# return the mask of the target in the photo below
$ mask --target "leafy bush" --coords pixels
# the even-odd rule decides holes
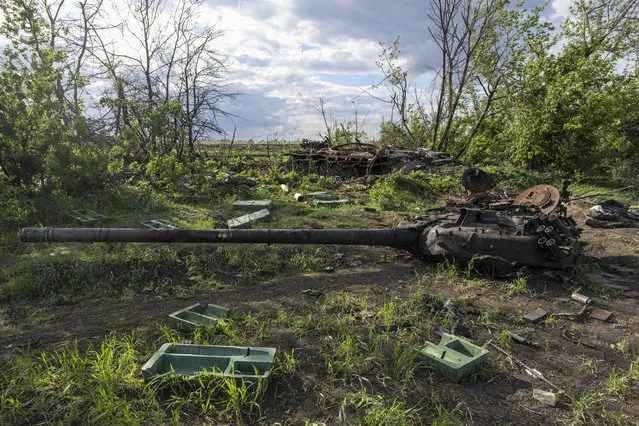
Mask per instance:
[[[9,228],[17,226],[24,223],[29,216],[33,213],[33,207],[27,196],[27,190],[10,185],[6,178],[0,175],[0,229]]]
[[[51,187],[61,189],[71,194],[79,194],[85,191],[90,190],[100,189],[104,187],[107,181],[107,153],[93,145],[81,146],[73,144],[61,144],[52,148],[45,160],[45,170],[49,177],[49,183]]]

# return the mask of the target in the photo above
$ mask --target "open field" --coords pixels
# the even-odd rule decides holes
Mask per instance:
[[[186,245],[63,244],[31,245],[16,242],[17,229],[2,230],[0,268],[0,424],[62,423],[67,424],[363,424],[367,425],[458,424],[635,424],[639,415],[639,321],[637,301],[596,285],[588,276],[595,263],[619,265],[639,271],[639,228],[610,230],[585,228],[583,210],[590,204],[579,201],[569,208],[583,230],[584,251],[571,282],[562,282],[535,270],[507,281],[481,276],[465,265],[426,262],[395,249],[348,246]],[[458,170],[448,169],[427,177],[432,194],[399,193],[396,187],[383,185],[394,178],[381,178],[371,191],[372,181],[294,177],[280,181],[291,185],[291,193],[285,195],[265,172],[260,179],[269,185],[252,190],[241,186],[224,187],[210,196],[169,197],[160,190],[127,182],[81,199],[66,198],[42,204],[41,215],[28,225],[77,226],[63,212],[76,208],[89,208],[109,216],[100,226],[135,227],[141,219],[162,218],[190,228],[222,227],[233,214],[231,204],[234,199],[272,199],[276,205],[272,220],[255,227],[328,228],[392,227],[403,218],[462,195]],[[139,369],[164,342],[181,342],[276,347],[277,359],[270,381],[253,387],[222,379],[198,388],[182,382],[144,383]],[[471,377],[454,384],[419,366],[413,348],[425,341],[437,341],[435,330],[461,328],[490,352],[487,365]],[[231,320],[223,326],[190,333],[173,331],[165,324],[168,313],[197,302],[216,303],[231,308]],[[590,319],[577,321],[551,316],[536,326],[523,320],[523,315],[539,306],[551,313],[578,311],[579,305],[565,300],[575,290],[595,298],[615,315],[608,323]],[[295,202],[290,194],[299,190],[329,189],[344,194],[353,204],[330,210]],[[511,195],[542,178],[506,172],[500,187]],[[533,388],[555,391],[560,399],[556,407],[547,407],[531,397]],[[540,372],[562,392],[527,374],[514,358]],[[504,332],[513,331],[539,344],[537,348],[516,344]],[[593,185],[573,187],[576,194],[610,189]],[[442,305],[453,300],[460,314],[454,316]],[[388,210],[386,196],[403,207],[398,211]],[[624,200],[638,205],[636,194],[621,193]],[[495,350],[488,342],[498,345],[505,353]]]

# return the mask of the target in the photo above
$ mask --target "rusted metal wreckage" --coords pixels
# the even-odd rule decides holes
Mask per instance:
[[[218,229],[206,230],[184,229],[66,228],[25,228],[21,230],[21,241],[26,242],[74,242],[91,243],[95,242],[154,243],[213,243],[324,244],[385,246],[403,249],[423,258],[435,260],[453,260],[459,262],[473,262],[474,268],[491,271],[497,275],[506,275],[514,268],[523,266],[558,269],[573,267],[579,253],[579,231],[573,219],[567,216],[565,203],[569,198],[566,183],[561,192],[550,185],[538,185],[523,192],[513,200],[490,201],[487,197],[478,197],[474,190],[484,190],[494,184],[479,172],[466,179],[465,185],[471,194],[468,203],[430,211],[427,215],[408,220],[391,229]]]
[[[291,168],[302,174],[315,173],[322,175],[337,175],[347,177],[359,177],[372,174],[377,175],[386,174],[399,169],[419,170],[449,164],[455,164],[455,160],[445,153],[437,152],[424,148],[419,148],[415,150],[397,149],[387,146],[382,147],[375,145],[363,143],[352,143],[335,146],[329,146],[323,142],[307,141],[300,145],[302,149],[289,153],[289,163]]]

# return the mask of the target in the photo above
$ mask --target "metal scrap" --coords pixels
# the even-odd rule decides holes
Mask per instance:
[[[596,308],[590,313],[590,317],[601,321],[604,322],[608,321],[611,317],[612,313],[608,311],[602,309]]]
[[[387,146],[380,147],[375,145],[363,143],[351,143],[337,146],[301,145],[301,149],[289,154],[289,165],[300,174],[315,173],[322,175],[339,175],[347,177],[359,177],[372,174],[379,175],[402,169],[407,172],[413,170],[419,170],[449,164],[456,164],[455,160],[446,153],[438,152],[423,148],[419,148],[415,150],[398,149]]]
[[[629,205],[615,200],[607,200],[592,207],[584,212],[588,218],[585,223],[589,226],[597,228],[622,228],[639,226],[639,214],[633,211],[629,210]]]
[[[561,194],[556,188],[550,185],[543,184],[537,185],[526,190],[519,194],[514,200],[513,205],[522,206],[533,206],[538,207],[542,214],[550,214],[557,208],[561,200]]]
[[[470,167],[465,170],[462,177],[462,184],[469,194],[476,194],[483,193],[492,189],[496,186],[496,180],[493,175],[475,167]]]

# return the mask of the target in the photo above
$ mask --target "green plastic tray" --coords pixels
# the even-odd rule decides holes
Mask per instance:
[[[179,229],[180,226],[172,222],[166,220],[160,219],[151,219],[147,220],[138,222],[144,226],[149,228],[156,229]]]
[[[439,344],[434,344],[426,341],[426,345],[418,350],[419,356],[424,362],[426,366],[436,371],[448,380],[456,382],[473,374],[487,360],[488,350],[473,344],[466,340],[450,334],[443,334]]]
[[[91,210],[87,209],[79,209],[77,210],[70,211],[66,213],[66,214],[74,219],[79,221],[83,223],[87,223],[102,220],[107,218],[107,216],[101,214]]]
[[[172,344],[168,343],[161,346],[159,350],[152,356],[142,368],[142,372],[146,381],[151,380],[160,376],[181,376],[195,381],[203,376],[216,377],[229,377],[251,381],[269,378],[276,350],[276,348],[204,345]]]
[[[255,212],[234,218],[227,221],[228,227],[230,229],[246,228],[250,227],[253,222],[260,220],[265,220],[270,219],[271,215],[270,211],[267,209],[263,209]]]
[[[228,316],[228,309],[218,305],[211,304],[204,306],[198,303],[169,314],[169,323],[176,328],[187,331],[191,331],[197,328],[204,327],[213,326],[224,319]]]

